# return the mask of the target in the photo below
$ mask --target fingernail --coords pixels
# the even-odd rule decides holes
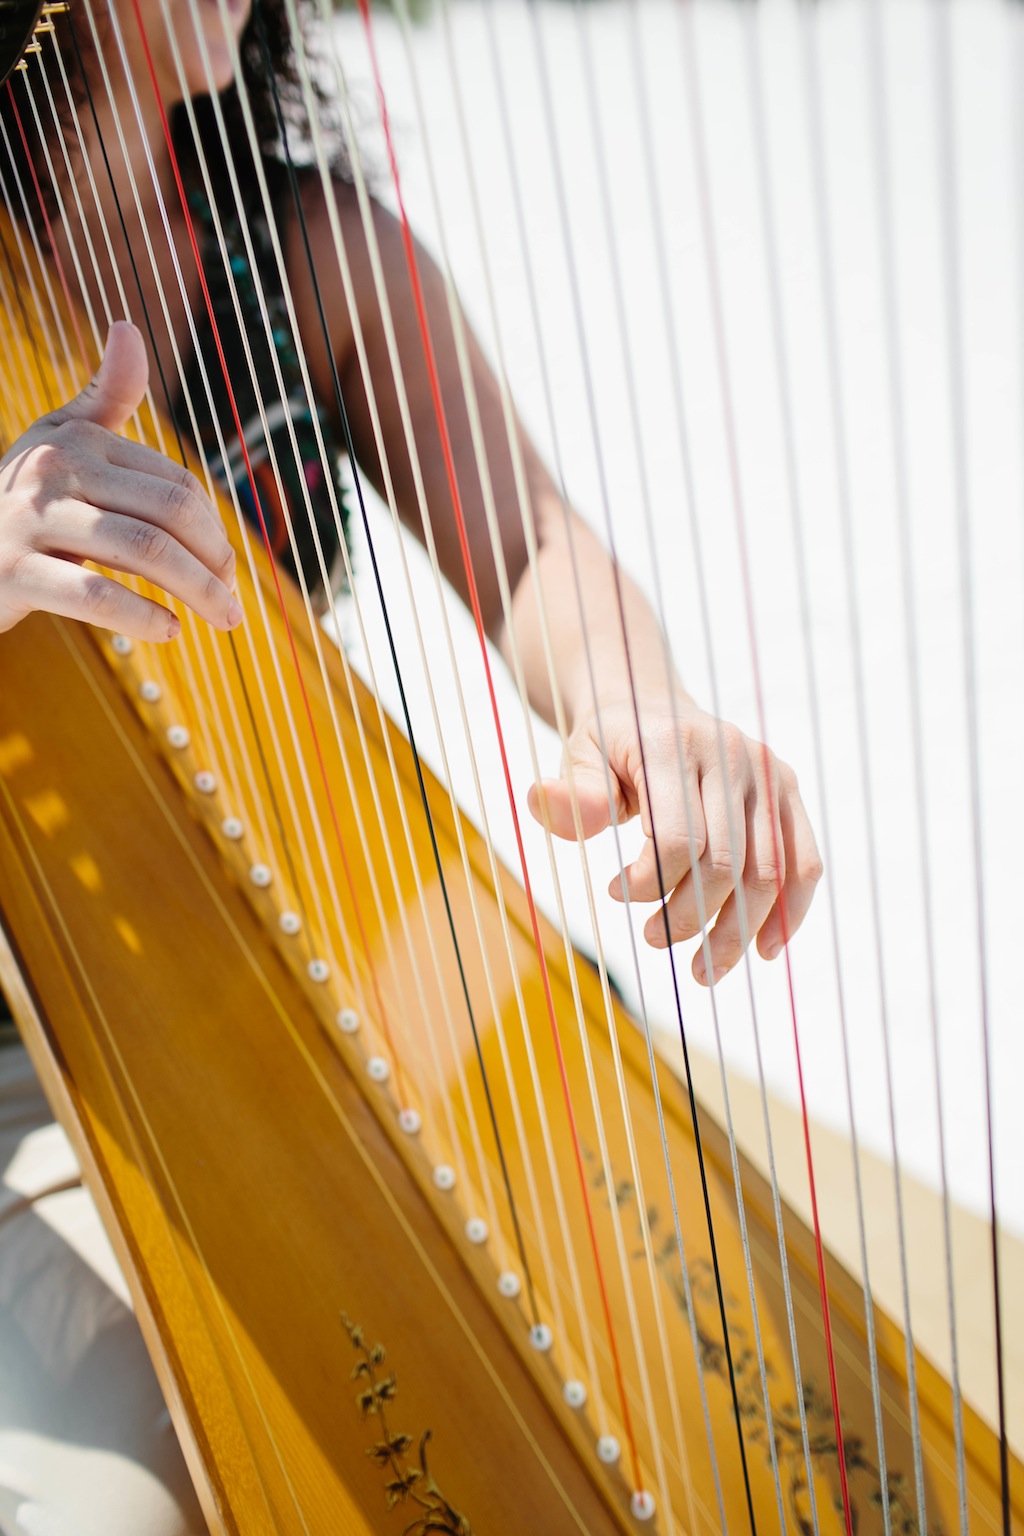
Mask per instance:
[[[770,961],[775,959],[781,951],[782,946],[781,943],[776,943],[770,946],[766,954],[766,959]]]
[[[228,607],[226,617],[229,628],[234,628],[241,622],[243,615],[242,607],[236,599],[232,599]]]

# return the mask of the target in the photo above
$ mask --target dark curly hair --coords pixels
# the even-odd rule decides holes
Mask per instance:
[[[259,151],[270,156],[280,152],[282,116],[290,140],[308,142],[305,102],[285,0],[254,0],[253,10],[240,39],[241,88],[247,93]],[[26,72],[15,71],[9,88],[0,86],[0,135],[0,166],[17,215],[24,213],[9,173],[12,169],[27,201],[32,202],[36,181],[50,217],[55,213],[55,201],[45,173],[45,160],[34,124]],[[96,45],[90,30],[75,18],[73,0],[71,10],[54,18],[56,47],[60,50],[76,107],[80,114],[89,113],[96,76]],[[216,182],[224,178],[225,160],[215,113],[208,95],[193,98],[198,143],[194,143],[184,106],[177,105],[170,118],[177,158],[186,166],[202,154]],[[252,149],[241,104],[238,82],[219,93],[229,155],[240,168],[251,163]],[[45,70],[72,159],[79,150],[57,65],[54,47],[44,42],[38,65]],[[312,85],[319,118],[324,125],[334,171],[345,176],[347,163],[342,132],[319,86]],[[243,186],[252,182],[242,175]]]

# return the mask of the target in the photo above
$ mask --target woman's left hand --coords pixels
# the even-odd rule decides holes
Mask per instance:
[[[610,895],[643,903],[667,898],[645,925],[645,938],[654,948],[692,938],[718,914],[708,938],[714,982],[732,970],[756,934],[759,954],[772,960],[803,921],[822,873],[821,861],[793,770],[766,747],[705,712],[684,696],[677,704],[661,699],[618,702],[601,707],[600,727],[594,714],[579,720],[571,734],[562,776],[530,791],[530,809],[541,820],[543,796],[552,832],[563,838],[576,837],[570,779],[577,798],[583,835],[591,837],[611,824],[612,812],[619,823],[639,814],[646,840],[638,858],[610,883]],[[707,984],[703,944],[692,962],[695,979]]]

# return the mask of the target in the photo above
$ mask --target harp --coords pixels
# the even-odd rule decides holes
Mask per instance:
[[[116,1244],[212,1530],[255,1532],[847,1531],[1003,1530],[1021,1523],[1021,1469],[1010,1448],[1005,1401],[1017,1298],[1000,1278],[991,1092],[986,1096],[992,1284],[979,1304],[994,1317],[995,1410],[988,1424],[964,1400],[951,1294],[952,1373],[947,1382],[915,1346],[911,1308],[891,1319],[875,1306],[863,1248],[859,1284],[821,1248],[817,1210],[807,1226],[781,1196],[769,1138],[767,1178],[738,1149],[727,1091],[723,1129],[698,1105],[685,1027],[681,1071],[642,1013],[630,1021],[610,981],[603,928],[595,929],[596,965],[583,961],[496,857],[484,800],[477,830],[452,799],[447,754],[437,778],[424,765],[411,703],[398,731],[369,686],[321,629],[306,585],[291,585],[239,515],[237,488],[222,497],[246,620],[232,642],[185,614],[174,647],[147,646],[36,615],[4,636],[0,742],[0,886],[7,986],[54,1104],[70,1129]],[[4,442],[76,390],[97,362],[101,293],[112,317],[139,306],[84,240],[59,264],[53,228],[90,225],[65,199],[97,197],[101,166],[61,176],[59,156],[87,102],[73,88],[77,38],[115,73],[129,56],[167,64],[171,38],[133,35],[134,6],[100,40],[94,0],[73,0],[70,14],[47,15],[15,87],[26,135],[39,134],[53,192],[34,183],[10,142],[3,168]],[[933,41],[951,381],[969,797],[968,909],[982,998],[970,1014],[986,1070],[992,1070],[984,893],[965,429],[949,18],[938,4],[922,24]],[[839,528],[853,537],[832,243],[813,11],[792,18],[811,118],[810,232],[821,275],[825,375],[839,475]],[[766,319],[784,447],[795,453],[780,255],[765,132],[760,12],[746,7],[734,18],[756,135],[753,192],[764,244]],[[715,211],[692,9],[681,5],[674,80],[686,104],[711,314],[709,367],[726,444],[737,441],[715,240]],[[873,101],[888,402],[898,426],[905,406],[885,142],[884,29],[876,6],[861,11]],[[295,34],[306,151],[331,217],[337,283],[345,284],[347,255],[300,33]],[[167,404],[156,389],[136,415],[137,436],[175,454]],[[386,118],[378,19],[361,7],[372,79]],[[355,132],[348,136],[368,260],[374,232]],[[895,433],[896,531],[906,529],[905,445]],[[807,1047],[792,978],[774,1002]],[[643,56],[645,13],[623,6],[623,38]],[[385,133],[383,170],[408,233],[390,132]],[[933,1264],[953,1270],[947,1190]],[[941,882],[927,883],[931,828],[919,825],[925,915]],[[866,712],[856,716],[873,857]],[[474,15],[493,45],[502,11],[487,0]],[[555,114],[538,31],[539,110]],[[873,864],[866,887],[879,938],[885,914]],[[331,55],[327,85],[348,105],[346,75]],[[146,232],[138,257],[159,267],[159,229]],[[930,930],[920,989],[941,972]],[[743,485],[733,459],[736,530],[743,542]],[[233,264],[218,227],[215,243],[231,299]],[[131,102],[159,89],[156,73],[132,80]],[[851,624],[857,612],[853,545],[846,546]],[[921,768],[923,727],[914,715],[909,764]],[[894,557],[914,600],[913,549]],[[590,17],[573,12],[586,71]],[[853,1193],[862,1233],[861,1162],[854,1147]],[[878,1091],[893,1100],[889,1037]],[[258,396],[265,412],[282,393],[278,376]]]

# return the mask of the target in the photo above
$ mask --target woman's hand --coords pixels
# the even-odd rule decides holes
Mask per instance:
[[[683,699],[674,709],[664,698],[638,705],[644,745],[641,753],[632,701],[602,707],[600,734],[593,715],[577,724],[569,740],[564,775],[541,786],[552,831],[562,837],[575,837],[569,779],[576,791],[584,836],[590,837],[610,825],[609,778],[616,819],[620,822],[638,814],[647,840],[637,860],[624,871],[630,901],[649,902],[667,896],[666,904],[648,919],[644,936],[655,948],[690,938],[701,932],[700,899],[705,923],[719,914],[709,936],[713,980],[720,980],[738,961],[753,936],[762,957],[772,959],[802,922],[823,869],[793,771],[765,747]],[[703,945],[692,961],[696,980],[707,982]],[[539,818],[541,808],[537,789],[530,794],[531,811]],[[622,883],[616,876],[609,893],[622,901]],[[600,745],[602,734],[611,772],[606,776]]]
[[[219,630],[232,629],[243,615],[232,591],[234,555],[217,512],[194,475],[153,450],[118,435],[142,401],[149,375],[143,338],[132,324],[113,324],[99,371],[73,401],[37,421],[0,460],[0,631],[7,630],[32,611],[42,610],[112,629],[141,640],[164,641],[176,637],[181,623],[167,607],[133,592],[119,582],[82,566],[85,561],[144,578],[178,598]]]

